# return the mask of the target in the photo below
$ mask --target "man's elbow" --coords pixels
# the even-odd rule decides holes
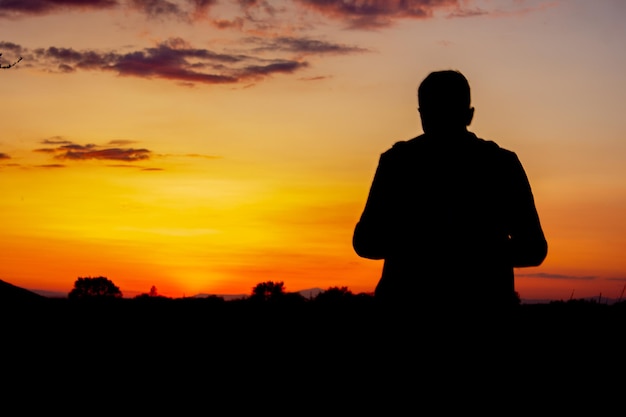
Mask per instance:
[[[518,256],[515,263],[514,267],[535,267],[541,265],[546,258],[548,250],[547,242],[544,238],[542,241],[536,243],[531,247],[527,248],[521,256]]]
[[[384,259],[384,254],[381,245],[380,239],[372,236],[365,231],[360,223],[356,227],[353,235],[352,244],[353,248],[358,256],[369,259],[378,260]]]

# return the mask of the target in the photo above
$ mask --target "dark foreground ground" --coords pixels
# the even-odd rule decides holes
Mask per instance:
[[[403,405],[405,412],[387,412],[383,415],[417,415],[423,404],[435,402],[442,411],[472,401],[468,409],[483,410],[507,399],[509,407],[525,408],[524,402],[535,404],[541,398],[561,398],[563,407],[583,400],[600,387],[624,390],[626,351],[626,303],[608,305],[579,301],[522,306],[506,311],[480,311],[443,307],[412,314],[382,311],[368,297],[353,297],[349,302],[319,303],[256,303],[215,299],[151,300],[120,300],[110,303],[74,302],[50,299],[29,303],[3,303],[0,309],[4,391],[4,398],[11,398],[11,392],[26,392],[68,401],[72,398],[101,402],[104,407],[126,398],[129,404],[142,407],[175,399],[182,404],[227,404],[230,411],[256,403],[257,410],[271,410],[291,399],[309,411],[322,404],[340,404],[348,408],[383,402]]]

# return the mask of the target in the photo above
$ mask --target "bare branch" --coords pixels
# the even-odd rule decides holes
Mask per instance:
[[[6,69],[10,68],[14,66],[22,60],[23,59],[21,56],[14,62],[9,64],[5,64],[5,65],[0,64],[0,69]],[[1,52],[0,55],[1,56],[2,56]]]

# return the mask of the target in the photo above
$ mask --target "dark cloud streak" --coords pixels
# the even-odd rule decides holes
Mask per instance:
[[[282,51],[303,54],[325,55],[323,54],[338,55],[369,52],[368,49],[319,40],[302,37],[279,37],[274,39],[248,38],[246,42],[261,44],[254,51]]]
[[[66,166],[67,165],[59,164],[45,164],[41,165],[38,165],[35,167],[40,168],[54,169],[61,168],[65,168]]]
[[[152,151],[142,148],[101,147],[97,145],[93,144],[80,145],[63,140],[44,140],[43,143],[56,146],[52,148],[41,148],[33,150],[36,152],[54,154],[54,159],[75,161],[94,160],[105,160],[129,162],[135,162],[149,159]]]
[[[0,17],[13,18],[61,13],[61,12],[74,10],[81,11],[90,11],[112,9],[129,10],[138,12],[154,19],[173,17],[189,21],[200,15],[207,13],[210,7],[218,2],[218,0],[102,0],[0,0]]]
[[[68,145],[72,143],[73,142],[64,139],[63,137],[59,136],[55,136],[50,138],[42,140],[41,142],[42,144],[51,145]]]
[[[255,55],[221,53],[205,49],[192,48],[181,38],[172,38],[154,47],[122,54],[114,52],[101,52],[93,50],[78,51],[72,48],[49,47],[35,49],[29,57],[29,61],[47,71],[55,67],[57,72],[66,73],[78,71],[94,71],[113,72],[120,76],[126,76],[150,79],[155,78],[177,81],[181,83],[224,84],[231,84],[269,77],[275,74],[290,74],[308,67],[309,63],[299,58],[268,59]],[[281,38],[273,41],[258,41],[262,50],[274,50],[312,54],[345,53],[361,52],[363,49],[308,39]]]
[[[367,1],[357,0],[293,0],[310,10],[323,14],[330,18],[346,22],[351,29],[375,29],[390,26],[395,20],[408,18],[413,19],[421,19],[432,18],[438,9],[459,8],[459,0],[371,0]]]
[[[434,18],[439,14],[448,18],[471,17],[486,15],[498,16],[513,16],[541,10],[556,5],[558,1],[545,1],[536,6],[524,6],[524,2],[512,0],[510,10],[485,10],[475,5],[472,0],[287,0],[279,7],[266,0],[22,0],[0,0],[0,18],[16,18],[28,16],[60,13],[68,10],[91,11],[117,9],[125,13],[129,11],[144,15],[148,18],[163,21],[171,18],[190,23],[209,20],[216,28],[242,30],[248,25],[255,31],[272,32],[279,26],[288,27],[292,23],[285,23],[287,19],[281,19],[280,13],[290,8],[302,9],[342,23],[352,29],[370,30],[388,27],[400,20],[407,19],[417,20]],[[212,7],[221,3],[230,3],[237,8],[239,14],[225,19],[212,15]]]
[[[525,273],[521,274],[516,274],[517,277],[537,278],[554,279],[580,280],[594,280],[598,278],[595,276],[576,276],[559,274],[545,273]]]
[[[119,6],[118,0],[0,0],[0,17],[10,17],[24,15],[40,15],[60,12],[61,11],[75,9],[81,10],[98,9],[109,9]]]
[[[108,145],[119,146],[128,145],[132,144],[137,142],[136,141],[130,140],[118,139],[120,140],[112,140],[108,142]]]
[[[110,160],[132,162],[149,159],[150,155],[150,151],[146,149],[122,148],[90,149],[86,149],[68,150],[56,155],[55,158],[65,160],[88,160],[92,159],[101,160]]]

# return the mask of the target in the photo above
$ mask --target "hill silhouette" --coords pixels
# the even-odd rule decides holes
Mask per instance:
[[[46,298],[36,293],[9,283],[2,280],[0,280],[0,302],[5,303],[12,303],[33,302],[42,301]]]

